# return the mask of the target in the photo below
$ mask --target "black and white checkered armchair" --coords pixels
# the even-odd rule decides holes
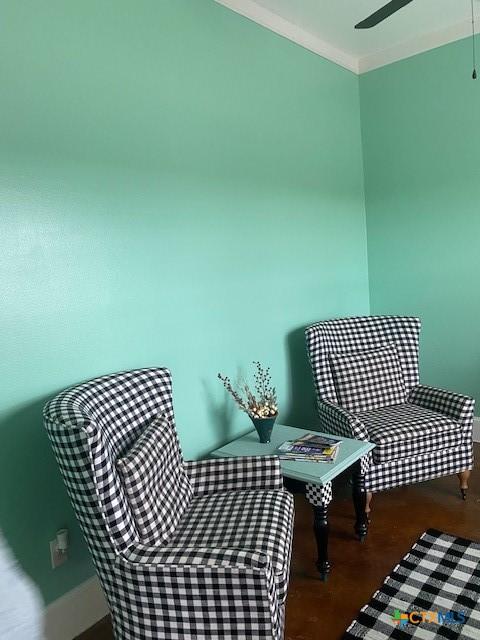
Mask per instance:
[[[174,424],[170,373],[162,367],[121,373],[99,378],[62,392],[47,404],[44,411],[45,425],[68,492],[91,553],[111,610],[116,640],[206,639],[283,638],[285,602],[288,582],[293,522],[292,497],[284,491],[279,460],[274,457],[251,457],[183,462]]]
[[[469,474],[473,464],[473,448],[472,433],[475,401],[469,397],[419,384],[418,361],[420,322],[418,318],[386,316],[339,319],[319,322],[306,329],[307,348],[313,372],[319,413],[324,430],[351,438],[373,442],[376,446],[370,455],[361,461],[366,491],[370,493],[451,474],[459,474],[462,494],[465,499]]]

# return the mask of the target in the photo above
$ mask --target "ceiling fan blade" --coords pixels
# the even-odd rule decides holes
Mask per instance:
[[[368,29],[378,24],[405,6],[413,0],[391,0],[390,2],[372,14],[367,18],[356,25],[355,24],[355,29]]]

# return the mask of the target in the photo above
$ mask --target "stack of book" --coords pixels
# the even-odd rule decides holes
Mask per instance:
[[[341,440],[331,437],[327,437],[319,434],[311,433],[304,436],[294,441],[287,441],[278,447],[276,454],[283,460],[317,462],[334,462],[338,453],[339,447]]]

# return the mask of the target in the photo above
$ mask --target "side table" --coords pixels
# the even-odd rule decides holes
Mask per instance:
[[[306,497],[312,506],[314,515],[314,530],[318,552],[317,567],[322,580],[326,580],[330,570],[330,564],[328,558],[328,539],[329,535],[328,506],[332,499],[332,480],[348,468],[353,469],[353,488],[352,493],[356,517],[354,529],[361,542],[368,533],[368,523],[365,511],[366,505],[366,489],[362,483],[361,460],[368,455],[375,445],[368,442],[344,438],[327,434],[320,434],[337,438],[341,441],[339,452],[334,463],[324,463],[280,460],[284,476],[305,483],[306,487]],[[294,440],[308,433],[317,433],[312,429],[302,429],[285,425],[275,424],[270,443],[259,443],[258,434],[253,430],[239,437],[210,454],[215,457],[261,456],[274,454],[279,445],[288,440]]]

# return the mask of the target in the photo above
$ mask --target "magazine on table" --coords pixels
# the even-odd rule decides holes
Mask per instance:
[[[287,441],[278,447],[276,453],[280,459],[294,461],[325,462],[334,462],[338,453],[341,440],[338,438],[320,435],[321,434],[310,433],[292,441]]]

